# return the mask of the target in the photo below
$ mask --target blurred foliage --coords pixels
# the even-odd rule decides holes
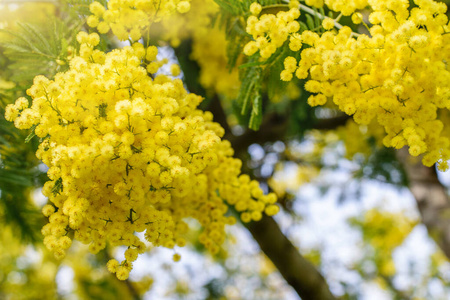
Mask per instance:
[[[44,262],[37,251],[37,249],[27,246],[20,241],[13,232],[10,227],[3,225],[0,234],[0,298],[5,300],[22,299],[52,299],[56,298],[56,287],[55,278],[57,270],[57,266],[52,261]]]
[[[429,293],[429,289],[434,289],[429,284],[432,282],[439,283],[444,289],[443,295],[450,293],[450,283],[444,278],[438,267],[448,263],[441,251],[437,249],[428,262],[428,267],[421,279],[406,287],[401,287],[394,281],[397,274],[397,270],[393,258],[393,254],[396,248],[402,245],[405,240],[419,222],[419,220],[408,217],[403,213],[393,213],[376,209],[367,210],[364,216],[351,218],[348,222],[362,233],[363,247],[363,255],[359,262],[355,264],[355,269],[366,280],[370,280],[376,283],[383,289],[389,291],[393,299],[421,299],[421,295]],[[409,276],[414,277],[416,274],[411,273]]]

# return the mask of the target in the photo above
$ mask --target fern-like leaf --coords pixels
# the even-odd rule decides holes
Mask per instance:
[[[67,67],[66,59],[68,45],[75,45],[75,36],[82,23],[80,19],[67,18],[65,21],[55,18],[51,21],[52,26],[48,26],[41,28],[31,24],[25,23],[17,23],[17,29],[1,30],[8,37],[0,42],[0,47],[4,49],[3,54],[9,60],[8,67],[11,71],[10,80],[15,81],[20,81],[24,80],[29,81],[35,76],[41,74],[51,77],[57,72],[64,71]]]

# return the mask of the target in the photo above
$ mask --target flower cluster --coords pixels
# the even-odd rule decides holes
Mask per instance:
[[[428,166],[438,162],[444,171],[447,167],[445,161],[450,159],[450,140],[442,134],[443,124],[438,115],[439,109],[449,109],[450,75],[446,63],[450,58],[450,28],[446,14],[447,5],[430,0],[415,0],[416,7],[409,10],[408,1],[398,0],[371,0],[367,1],[352,1],[348,12],[342,4],[346,1],[325,1],[329,8],[337,10],[347,15],[353,13],[352,20],[356,23],[362,22],[361,15],[353,11],[368,4],[372,10],[369,16],[370,26],[370,36],[364,34],[354,35],[349,27],[344,27],[335,33],[330,19],[323,20],[323,27],[328,30],[321,35],[312,31],[292,32],[292,36],[298,36],[302,43],[309,46],[302,50],[300,61],[293,57],[287,57],[284,62],[284,70],[280,73],[281,80],[290,81],[294,75],[300,79],[306,79],[305,89],[314,95],[307,100],[311,106],[324,105],[330,98],[341,111],[353,116],[354,120],[360,124],[368,124],[375,118],[387,133],[383,140],[385,146],[399,148],[408,145],[410,154],[414,156],[423,155],[423,163]],[[254,36],[255,40],[247,45],[244,53],[251,54],[261,37]],[[269,19],[278,19],[274,15]]]
[[[200,67],[200,76],[199,81],[205,89],[214,91],[222,95],[225,95],[231,98],[236,97],[240,86],[239,75],[236,68],[230,71],[228,68],[228,60],[226,52],[227,47],[227,43],[225,35],[223,31],[216,28],[211,28],[207,35],[195,36],[192,48],[191,58],[197,61]]]
[[[215,35],[208,35],[209,31],[213,26],[213,20],[220,11],[219,5],[212,0],[191,0],[191,8],[186,14],[173,14],[161,19],[161,22],[157,23],[151,33],[158,35],[158,38],[166,41],[170,41],[170,44],[174,47],[179,47],[181,40],[190,39],[194,37],[207,35],[211,40],[215,40]]]
[[[240,84],[238,70],[235,68],[231,71],[228,63],[227,50],[229,47],[225,32],[220,26],[219,22],[213,23],[220,10],[219,6],[212,0],[191,0],[191,10],[185,14],[169,16],[157,24],[162,29],[156,28],[155,32],[162,33],[161,39],[170,41],[172,47],[178,47],[182,40],[188,39],[192,41],[192,50],[190,58],[198,63],[200,68],[199,81],[206,91],[220,94],[230,98],[236,98]]]
[[[264,212],[271,216],[278,212],[275,194],[264,195],[257,182],[240,173],[241,161],[232,157],[233,151],[229,142],[221,139],[225,131],[216,123],[212,122],[212,114],[196,109],[202,98],[186,91],[181,80],[162,75],[152,78],[142,66],[146,58],[155,58],[154,48],[146,49],[139,43],[106,53],[94,49],[100,39],[97,34],[78,33],[77,39],[80,43],[80,55],[74,57],[67,72],[57,74],[53,81],[41,76],[35,77],[33,86],[26,91],[33,100],[30,109],[26,98],[21,98],[7,108],[6,118],[22,129],[33,128],[41,143],[36,154],[49,168],[47,174],[50,180],[43,186],[43,192],[52,203],[44,207],[43,212],[49,219],[49,223],[43,227],[44,243],[58,257],[63,257],[71,244],[70,232],[74,232],[74,238],[89,245],[91,252],[96,253],[105,247],[107,242],[114,246],[123,245],[128,247],[123,262],[111,260],[107,268],[121,279],[126,279],[138,255],[146,250],[146,245],[134,232],[145,232],[145,240],[156,246],[171,248],[184,246],[186,242],[183,236],[189,228],[184,219],[191,217],[198,220],[204,229],[198,240],[213,253],[217,252],[225,237],[224,225],[237,221],[228,212],[228,206],[233,205],[243,221],[259,220]]]
[[[287,11],[279,11],[276,15],[270,14],[262,14],[259,18],[255,15],[250,16],[247,20],[247,26],[246,31],[255,39],[247,43],[244,48],[244,54],[251,56],[259,50],[262,58],[268,58],[289,39],[291,50],[298,51],[301,47],[301,41],[297,33],[300,28],[299,22],[295,21],[300,15],[299,9],[294,7]],[[253,3],[250,10],[256,14],[260,13],[261,7],[257,8],[259,4]]]
[[[87,22],[90,27],[96,27],[100,33],[106,33],[111,29],[114,34],[121,40],[126,40],[130,38],[134,41],[140,40],[142,32],[147,30],[153,22],[159,22],[161,18],[169,16],[177,12],[182,13],[188,12],[190,8],[190,2],[186,0],[112,0],[107,2],[107,10],[103,5],[96,1],[90,5],[90,11],[94,14],[88,17]]]

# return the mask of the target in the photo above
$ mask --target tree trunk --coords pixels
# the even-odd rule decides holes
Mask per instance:
[[[270,259],[287,282],[297,293],[304,300],[330,300],[335,298],[330,291],[328,286],[325,280],[318,270],[307,260],[303,257],[295,247],[283,233],[273,218],[264,215],[261,221],[244,224],[257,242],[264,253]],[[287,128],[287,124],[286,119],[274,114],[265,117],[261,126],[260,130],[256,132],[248,130],[241,136],[234,136],[226,122],[226,118],[219,100],[214,98],[209,107],[215,117],[215,121],[220,123],[226,131],[225,138],[230,141],[235,151],[235,156],[239,157],[244,153],[246,153],[249,146],[254,143],[258,143],[262,144],[266,142],[280,140]]]
[[[250,223],[245,225],[251,233],[260,246],[261,250],[265,253],[274,264],[285,279],[289,285],[291,285],[303,300],[326,300],[335,299],[331,292],[324,278],[310,262],[304,258],[294,246],[281,231],[277,223],[271,217],[265,216],[260,221]]]
[[[416,200],[418,208],[420,212],[423,224],[427,227],[429,234],[436,242],[450,260],[450,200],[445,187],[439,182],[435,167],[427,167],[422,164],[420,159],[415,160],[408,153],[407,148],[397,151],[397,157],[402,163],[408,178],[409,188]]]

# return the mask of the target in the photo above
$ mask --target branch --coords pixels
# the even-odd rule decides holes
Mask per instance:
[[[316,268],[307,260],[303,257],[295,247],[281,231],[277,223],[270,217],[264,216],[260,221],[244,224],[250,232],[259,245],[261,249],[274,264],[285,279],[294,289],[303,300],[322,300],[335,299],[331,293],[325,280]],[[228,129],[225,136],[231,143],[235,152],[236,156],[238,156],[247,150],[248,146],[254,143],[263,143],[282,139],[287,128],[287,118],[274,114],[265,115],[265,117],[259,131],[247,130],[242,136],[234,136]],[[214,99],[209,108],[213,113],[215,117],[215,121],[219,122],[224,128],[229,129],[228,124],[224,123],[225,119],[225,114],[221,105],[218,99]]]
[[[259,130],[255,131],[248,129],[242,135],[238,136],[234,136],[231,132],[227,132],[224,138],[230,141],[237,156],[241,153],[247,150],[250,145],[257,143],[262,145],[265,143],[278,141],[283,139],[286,132],[288,123],[286,117],[281,115],[273,114],[267,114],[264,118]],[[214,116],[216,114],[213,112]]]
[[[136,300],[140,300],[141,298],[133,285],[128,278],[124,282],[126,285],[132,297]]]
[[[324,130],[332,130],[337,128],[337,127],[345,125],[348,120],[352,117],[348,115],[341,115],[331,118],[329,118],[319,119],[317,123],[313,125],[312,126],[313,129]]]
[[[274,264],[285,279],[294,289],[303,300],[315,300],[336,299],[331,293],[327,284],[324,278],[310,262],[304,258],[294,246],[281,231],[277,223],[270,217],[264,216],[260,221],[244,224],[258,243],[261,249]]]
[[[276,114],[267,114],[264,118],[259,130],[257,132],[247,129],[245,133],[239,136],[234,136],[230,131],[226,130],[226,134],[224,138],[230,141],[237,156],[239,157],[242,152],[247,150],[250,145],[256,143],[262,145],[265,143],[285,140],[285,135],[288,128],[288,119],[284,116]],[[323,119],[318,119],[316,123],[311,125],[310,129],[327,130],[332,130],[344,125],[352,117],[347,115],[341,115],[336,117]],[[215,117],[221,115],[220,111],[221,107],[214,106],[214,110],[210,107]],[[214,119],[223,126],[229,126],[223,124],[216,118]]]
[[[450,260],[450,200],[445,187],[441,183],[438,179],[435,167],[427,167],[422,164],[419,158],[415,163],[405,147],[397,152],[397,157],[403,165],[409,181],[409,188],[416,200],[421,216],[423,224],[427,227],[429,234],[436,242]]]
[[[323,15],[316,10],[313,9],[306,5],[300,3],[298,9],[304,11],[313,16],[315,16],[321,20],[325,19],[327,17]],[[339,30],[343,28],[344,27],[342,24],[338,23],[339,20],[342,15],[341,14],[336,18],[334,20],[334,27],[338,29]],[[351,35],[355,37],[361,35],[353,31]],[[288,0],[283,0],[283,2],[287,3],[291,2]]]

